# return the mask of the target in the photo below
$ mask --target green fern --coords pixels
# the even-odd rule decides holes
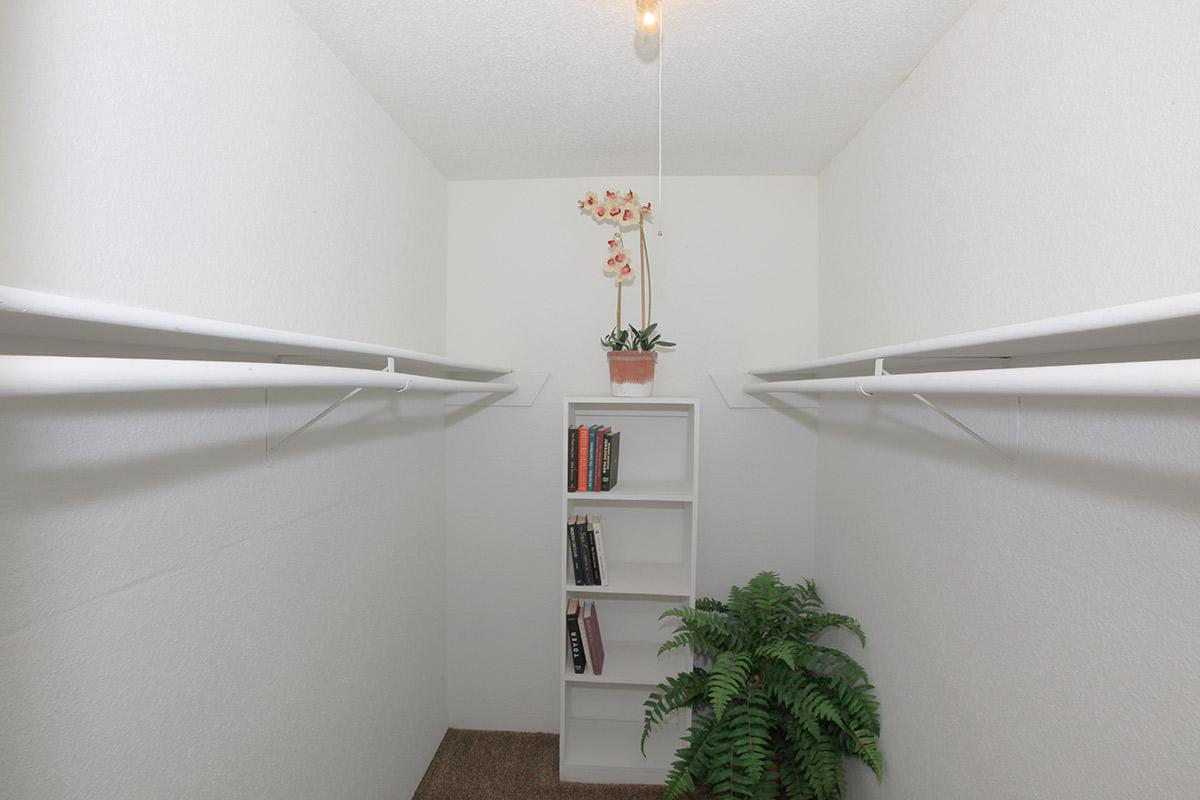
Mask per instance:
[[[745,800],[843,800],[846,791],[845,758],[858,758],[881,780],[883,766],[878,747],[880,728],[879,705],[864,669],[845,652],[817,643],[818,636],[835,627],[852,633],[865,646],[866,637],[856,619],[826,611],[812,581],[793,586],[782,583],[777,574],[764,571],[743,587],[733,587],[726,602],[701,597],[692,608],[671,609],[661,616],[678,619],[678,626],[659,653],[689,646],[704,666],[669,678],[651,693],[645,704],[642,745],[671,712],[690,707],[697,713],[667,778],[663,800],[675,800],[692,795]]]

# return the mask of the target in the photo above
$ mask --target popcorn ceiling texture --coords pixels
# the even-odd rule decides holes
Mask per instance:
[[[656,62],[636,41],[634,0],[585,0],[526,2],[491,0],[364,0],[352,3],[333,0],[291,0],[305,18],[449,179],[520,178],[653,173],[657,162]],[[944,31],[970,4],[970,0],[738,0],[665,0],[664,122],[665,170],[674,175],[814,174],[842,147],[915,66]]]

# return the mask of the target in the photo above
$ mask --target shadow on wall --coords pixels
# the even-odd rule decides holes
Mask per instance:
[[[267,454],[268,430],[275,441],[281,438],[274,429],[282,424],[268,416],[304,421],[323,407],[324,401],[302,401],[293,396],[265,407],[260,391],[178,394],[168,393],[10,400],[0,403],[0,437],[3,513],[9,523],[45,507],[48,487],[57,487],[53,500],[57,506],[77,506],[189,482],[240,468],[279,465],[372,442],[441,430],[442,414],[404,414],[401,409],[407,398],[379,396],[362,398],[344,404],[331,417],[292,440],[279,452]],[[114,436],[114,446],[97,455],[97,442],[81,442],[79,437]],[[130,420],[140,419],[140,440],[130,442]],[[47,441],[46,431],[58,431],[56,440]],[[189,428],[191,437],[181,438],[180,429]],[[241,435],[228,438],[230,428]]]
[[[1053,424],[1038,424],[1037,439],[1018,433],[1011,445],[1000,445],[1011,459],[999,458],[925,409],[904,407],[907,398],[874,398],[868,421],[853,421],[826,414],[820,420],[821,435],[839,437],[872,446],[918,453],[1000,480],[1018,479],[1043,483],[1067,489],[1084,490],[1194,513],[1200,510],[1200,462],[1189,458],[1173,465],[1166,458],[1200,449],[1200,413],[1191,402],[1171,400],[1120,399],[1086,400],[1063,398],[1024,399],[1016,412],[1016,425],[1026,430],[1032,427],[1031,420],[1053,420]],[[1195,442],[1176,441],[1177,446],[1171,454],[1121,447],[1118,442],[1096,440],[1095,426],[1088,421],[1110,425],[1125,421],[1131,426],[1152,426],[1191,431]],[[996,414],[1001,404],[976,398],[960,399],[949,408],[967,424],[972,425],[971,413]]]

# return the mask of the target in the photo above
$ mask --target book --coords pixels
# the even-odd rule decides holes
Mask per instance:
[[[610,491],[617,486],[620,443],[620,432],[611,432],[604,437],[604,451],[602,460],[601,491]]]
[[[603,458],[603,448],[606,435],[612,432],[612,428],[603,426],[598,428],[596,435],[596,445],[593,459],[594,463],[594,469],[591,483],[589,487],[591,491],[601,491]]]
[[[585,622],[585,610],[588,604],[587,601],[578,601],[578,621],[581,644],[585,657],[586,662],[583,674],[593,674],[591,658],[591,650],[588,632]]]
[[[577,434],[578,442],[576,486],[577,490],[582,491],[586,490],[585,480],[586,480],[588,457],[588,428],[580,426]]]
[[[587,655],[592,673],[598,676],[602,675],[605,657],[604,648],[599,626],[598,615],[595,602],[588,601],[584,606],[582,618],[582,627],[587,636]]]
[[[573,518],[567,525],[568,547],[571,560],[572,572],[575,585],[583,585],[583,570],[578,535],[578,529]]]
[[[588,535],[583,517],[575,516],[575,522],[581,557],[581,579],[577,585],[594,585],[593,577],[594,571],[592,556],[593,546],[588,540]]]
[[[568,602],[566,616],[567,639],[574,674],[583,674],[586,669],[586,656],[583,648],[579,622],[579,599],[571,598]]]
[[[600,585],[600,577],[598,553],[595,540],[594,529],[589,519],[584,519],[583,523],[584,527],[584,538],[587,547],[591,570],[590,575],[589,585]]]
[[[592,491],[594,477],[595,463],[595,452],[597,441],[597,432],[601,426],[595,425],[588,428],[588,445],[586,465],[585,488],[586,491]]]
[[[599,585],[604,586],[609,585],[608,569],[606,557],[603,544],[602,529],[600,517],[598,515],[590,517],[596,547],[597,561],[599,568]]]
[[[571,426],[568,431],[567,462],[567,488],[568,492],[572,492],[577,491],[577,474],[578,464],[577,455],[579,426]]]

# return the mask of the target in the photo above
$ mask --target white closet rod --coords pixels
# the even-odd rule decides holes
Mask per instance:
[[[474,393],[507,394],[517,389],[516,384],[458,380],[367,369],[271,363],[45,356],[0,355],[0,396],[37,396],[152,391],[190,391],[215,389],[329,387],[428,391],[446,393]]]
[[[883,375],[755,383],[747,385],[743,391],[754,395],[783,393],[812,394],[844,392],[868,395],[883,394],[930,394],[935,393],[1187,398],[1200,397],[1200,359],[1094,364]]]
[[[0,334],[71,339],[271,356],[295,356],[317,358],[327,361],[373,364],[392,357],[398,367],[424,373],[451,374],[488,378],[511,372],[507,368],[476,364],[431,354],[384,345],[279,330],[101,302],[5,286],[0,286]]]

